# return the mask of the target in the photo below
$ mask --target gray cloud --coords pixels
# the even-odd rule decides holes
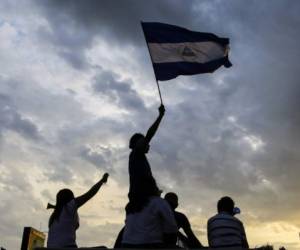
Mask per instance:
[[[21,115],[13,104],[12,101],[9,96],[4,95],[0,93],[0,133],[2,134],[4,130],[10,130],[15,132],[27,138],[34,140],[42,140],[41,136],[37,127],[30,119],[26,118]]]
[[[0,175],[1,190],[1,196],[0,213],[5,216],[1,217],[0,231],[3,238],[1,244],[4,247],[9,247],[17,249],[21,246],[21,236],[23,232],[23,225],[32,226],[39,228],[43,215],[44,207],[39,198],[33,193],[33,188],[28,177],[24,174],[24,170],[12,165],[3,165],[3,162],[0,166],[1,176]]]
[[[92,85],[92,89],[96,94],[100,94],[104,97],[109,97],[110,101],[116,104],[119,108],[124,109],[128,111],[134,111],[139,110],[140,112],[145,110],[145,106],[143,101],[137,92],[132,88],[133,82],[130,80],[123,80],[115,73],[102,70],[102,71],[97,74],[94,78]]]
[[[148,157],[154,174],[165,191],[172,190],[179,193],[182,207],[189,215],[206,219],[214,213],[217,200],[223,195],[231,195],[242,209],[242,215],[247,225],[254,226],[276,221],[284,221],[300,228],[298,207],[299,173],[299,102],[298,60],[300,53],[298,47],[300,19],[298,13],[299,3],[295,1],[281,1],[269,2],[253,1],[247,5],[236,1],[188,1],[93,1],[34,1],[40,8],[38,13],[44,21],[35,35],[39,43],[46,43],[51,51],[56,53],[76,70],[80,70],[87,80],[82,83],[89,92],[88,97],[96,102],[100,100],[119,114],[109,117],[88,113],[83,100],[79,101],[76,89],[69,84],[66,91],[56,92],[49,87],[44,88],[29,79],[2,81],[0,100],[0,134],[7,130],[13,131],[28,139],[25,153],[17,155],[22,158],[29,152],[33,163],[41,168],[45,178],[52,183],[72,184],[75,177],[79,175],[89,184],[96,167],[104,171],[113,172],[114,178],[122,188],[127,188],[128,140],[133,132],[145,132],[154,120],[157,114],[154,98],[142,94],[143,86],[133,77],[123,78],[123,74],[114,68],[93,68],[86,53],[101,41],[109,42],[111,49],[125,50],[130,46],[134,48],[134,55],[128,52],[128,57],[138,58],[139,65],[134,67],[144,77],[149,60],[140,26],[140,20],[167,22],[202,31],[211,31],[231,39],[231,59],[234,65],[230,70],[221,69],[212,74],[189,77],[179,77],[173,81],[161,83],[162,92],[167,110],[166,115],[157,134],[153,139]],[[111,243],[118,230],[118,226],[105,225],[98,230],[108,232],[105,236]],[[97,229],[84,224],[81,236],[84,242],[95,242],[90,232]],[[12,212],[0,224],[17,226],[18,216]],[[11,147],[3,143],[1,150],[5,156],[1,160],[1,164],[9,162],[11,155],[7,154]],[[12,177],[0,177],[0,184],[9,187],[14,182]],[[27,185],[19,177],[14,185],[19,189]],[[7,197],[3,210],[15,206]],[[199,234],[204,235],[205,220],[202,225],[196,227]],[[10,231],[1,226],[1,235],[11,235]],[[33,146],[42,136],[46,143]],[[43,197],[49,199],[50,194],[43,189]],[[37,198],[29,195],[27,202]]]
[[[131,44],[140,46],[144,46],[142,31],[140,25],[140,21],[172,21],[177,24],[179,19],[182,25],[193,25],[196,15],[193,11],[193,5],[196,1],[184,5],[179,1],[153,1],[149,2],[132,0],[128,0],[120,2],[112,1],[78,1],[75,5],[70,1],[48,1],[44,2],[36,1],[43,11],[50,25],[50,30],[45,29],[44,27],[40,30],[40,34],[44,41],[55,44],[59,54],[68,62],[76,68],[85,68],[89,63],[85,54],[86,50],[90,48],[97,37],[105,38],[112,46],[118,45],[124,47]],[[184,20],[181,16],[185,16]]]
[[[107,245],[113,246],[118,233],[122,228],[124,224],[110,223],[106,223],[108,222],[99,225],[93,226],[92,226],[87,223],[82,224],[81,226],[86,228],[86,230],[84,231],[79,232],[78,237],[88,239],[88,246],[87,244],[83,242],[81,243],[79,239],[79,243],[82,247],[82,245],[91,247],[98,246],[109,246]],[[94,237],[95,233],[99,235],[98,237]]]
[[[180,25],[203,30],[207,28],[222,35],[230,37],[232,42],[232,60],[235,68],[224,79],[223,85],[218,85],[207,76],[191,78],[195,83],[193,91],[183,91],[183,89],[173,92],[173,97],[180,96],[186,103],[177,105],[171,108],[166,132],[160,131],[160,144],[154,142],[153,149],[160,153],[169,175],[177,181],[184,179],[181,174],[196,174],[200,179],[203,186],[215,190],[222,189],[241,198],[249,193],[260,197],[260,207],[265,207],[265,193],[269,194],[270,202],[275,201],[270,197],[277,197],[288,190],[289,182],[285,181],[283,176],[299,176],[295,169],[298,158],[296,148],[300,147],[297,141],[299,118],[297,109],[299,101],[299,88],[297,82],[297,63],[299,52],[297,43],[299,19],[295,11],[299,3],[291,2],[276,2],[272,7],[267,3],[252,2],[249,6],[234,1],[221,8],[216,2],[185,5],[178,2],[152,2],[147,4],[135,1],[111,2],[93,2],[71,5],[67,0],[62,3],[52,2],[47,7],[46,15],[50,16],[61,10],[68,10],[64,17],[89,30],[85,38],[90,41],[98,35],[116,44],[130,44],[141,45],[142,37],[140,33],[139,20],[164,21],[178,24],[178,17],[186,16]],[[102,73],[98,77],[93,86],[96,91],[106,94],[113,100],[118,100],[122,94],[130,92],[126,83],[116,81],[112,75]],[[250,144],[245,141],[248,134],[261,139],[265,143],[264,152],[253,152]],[[265,177],[281,190],[252,191],[252,187],[262,182]],[[238,127],[228,121],[229,116],[237,118]],[[161,171],[155,163],[160,164],[159,160],[153,159],[153,170]],[[196,81],[207,82],[207,87],[196,85]],[[286,9],[292,9],[290,18],[286,18]],[[54,27],[56,22],[52,17],[49,22]],[[147,123],[143,122],[138,127],[147,127]],[[86,42],[83,47],[88,48],[92,44]],[[69,40],[66,40],[59,45],[65,46]],[[182,165],[190,167],[182,170]],[[282,174],[283,165],[287,166]]]

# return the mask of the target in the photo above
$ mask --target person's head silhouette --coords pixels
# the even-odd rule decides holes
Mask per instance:
[[[59,191],[56,196],[56,207],[61,207],[63,206],[73,199],[74,199],[74,195],[72,191],[69,189],[63,189]]]
[[[170,192],[166,194],[164,198],[169,204],[174,211],[178,206],[178,197],[176,193]]]
[[[65,205],[73,199],[74,199],[74,195],[72,191],[69,189],[63,189],[59,191],[56,196],[56,204],[55,206],[48,204],[48,207],[46,208],[53,208],[54,210],[53,214],[51,216],[49,222],[49,227],[54,221],[54,220],[58,219],[62,210]]]
[[[224,197],[223,197],[219,200],[217,205],[218,213],[224,212],[228,213],[232,215],[234,215],[234,202],[231,197],[226,196]]]
[[[135,133],[131,138],[129,142],[129,148],[133,150],[136,148],[139,148],[139,150],[145,152],[143,153],[148,153],[150,146],[147,142],[147,144],[144,143],[145,137],[143,134],[139,133]]]

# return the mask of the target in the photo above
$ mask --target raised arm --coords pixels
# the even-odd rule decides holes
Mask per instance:
[[[95,195],[99,190],[104,183],[106,183],[109,175],[108,173],[105,173],[101,179],[95,185],[91,187],[91,189],[84,194],[80,196],[75,198],[75,201],[78,209],[80,207],[83,205]]]
[[[164,115],[165,111],[164,105],[161,105],[159,108],[159,114],[157,118],[150,128],[149,128],[145,137],[145,141],[148,145],[155,134]]]

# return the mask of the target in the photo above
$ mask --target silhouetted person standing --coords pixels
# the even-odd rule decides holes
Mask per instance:
[[[231,198],[226,196],[221,198],[218,202],[217,207],[219,213],[209,219],[207,225],[208,240],[209,246],[214,248],[221,247],[236,247],[249,248],[244,227],[242,222],[234,216],[235,212],[234,211],[234,202]]]
[[[102,185],[107,182],[108,175],[109,174],[105,173],[102,178],[88,191],[84,194],[78,197],[74,197],[74,195],[72,191],[68,189],[63,189],[58,192],[56,198],[56,205],[54,206],[49,203],[47,209],[54,208],[54,211],[50,217],[49,222],[49,231],[48,236],[47,247],[60,248],[58,247],[70,248],[74,247],[77,248],[76,239],[76,231],[79,227],[79,218],[77,210],[95,195],[99,190]]]
[[[129,148],[132,150],[129,156],[129,179],[130,181],[129,194],[128,194],[130,202],[140,198],[146,197],[149,195],[155,195],[159,193],[159,189],[158,188],[155,180],[152,174],[151,168],[146,156],[148,152],[150,147],[149,143],[155,134],[164,115],[165,109],[162,104],[159,108],[159,114],[156,120],[148,130],[145,137],[143,134],[137,133],[132,136],[129,143]]]
[[[178,195],[172,192],[170,192],[165,195],[164,199],[168,202],[174,213],[175,218],[177,223],[178,230],[182,228],[184,232],[186,235],[186,237],[183,235],[178,231],[178,238],[185,244],[190,248],[199,248],[203,247],[202,245],[193,232],[189,221],[185,214],[179,212],[174,210],[178,207]]]

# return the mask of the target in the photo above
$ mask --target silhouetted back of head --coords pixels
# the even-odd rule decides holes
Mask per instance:
[[[144,135],[140,133],[135,133],[131,138],[129,142],[129,148],[131,149],[135,148],[136,145],[138,141],[142,138],[144,138]]]
[[[170,192],[166,194],[164,198],[174,210],[178,207],[178,197],[176,193]]]
[[[233,214],[234,205],[234,201],[230,197],[226,196],[224,197],[223,197],[219,200],[217,205],[218,213],[222,212],[226,212],[230,214]]]
[[[60,190],[57,194],[56,199],[56,207],[59,206],[63,206],[73,199],[74,199],[74,195],[72,191],[69,189],[64,189]]]
[[[69,189],[63,189],[59,191],[56,196],[56,203],[53,214],[51,216],[49,220],[49,228],[54,221],[54,220],[58,220],[61,212],[64,206],[73,199],[74,199],[74,195],[72,191]]]

